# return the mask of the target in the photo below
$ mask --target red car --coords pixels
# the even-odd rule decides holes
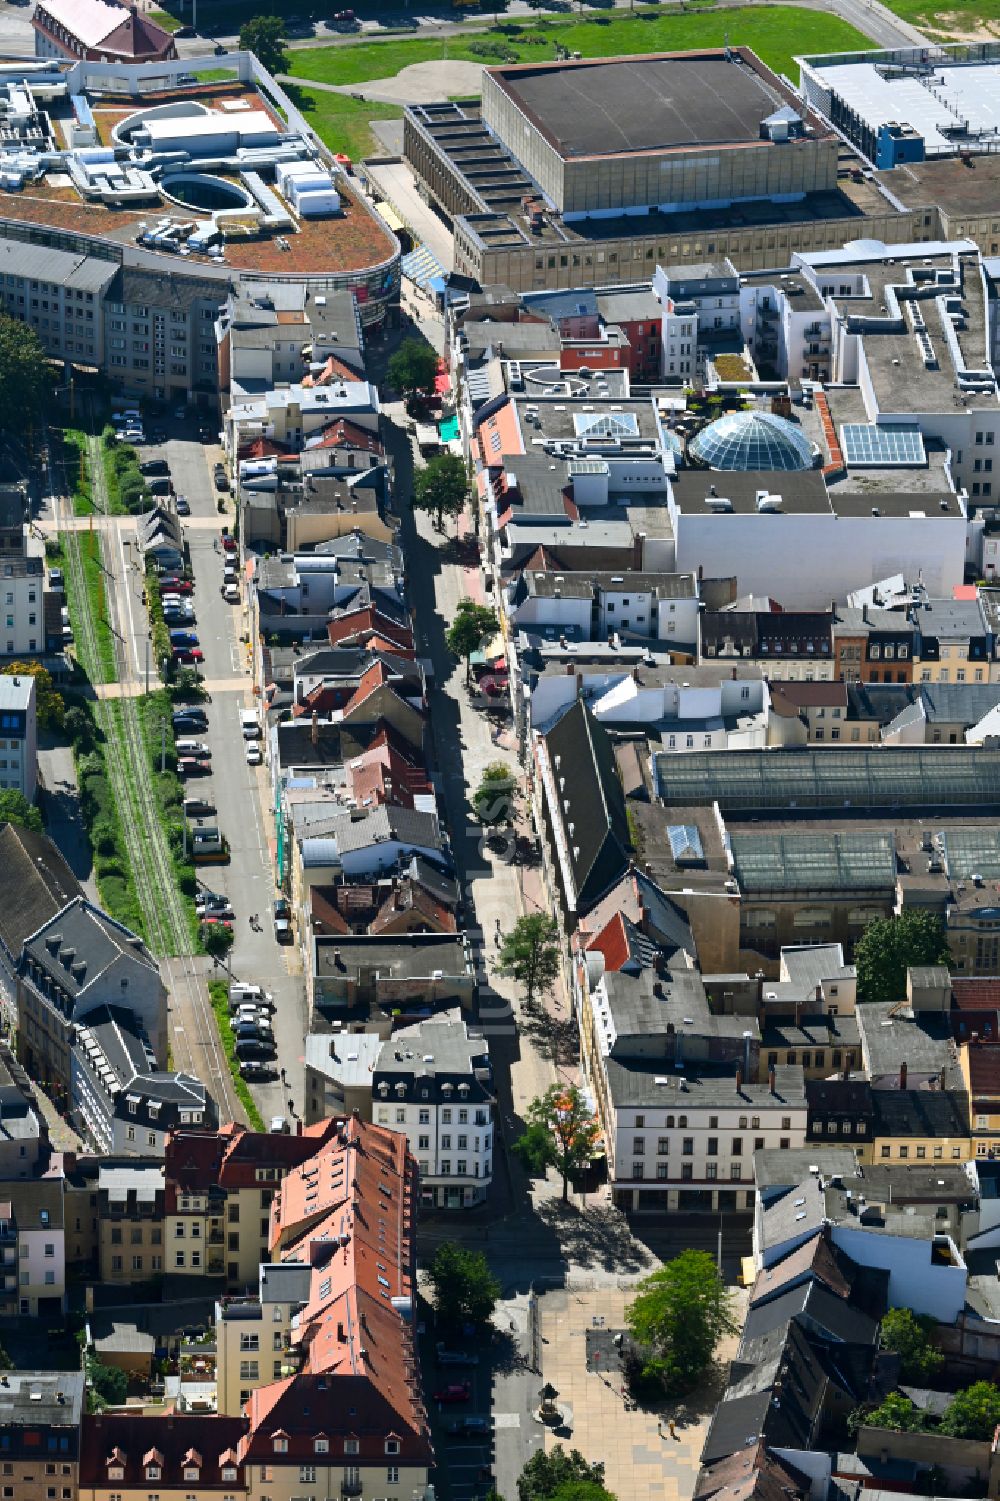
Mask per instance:
[[[228,535],[222,536],[222,545],[225,552],[235,552],[237,549],[237,542],[234,536]]]
[[[471,1394],[471,1382],[450,1384],[434,1393],[434,1401],[444,1404],[454,1404],[469,1401]]]
[[[197,664],[204,662],[204,653],[200,647],[175,647],[172,654],[175,662],[183,664]]]
[[[199,915],[198,921],[201,925],[206,926],[217,925],[230,928],[234,926],[232,920],[214,916]]]
[[[191,581],[174,576],[165,576],[160,578],[160,588],[163,593],[191,594],[193,590],[193,585]]]

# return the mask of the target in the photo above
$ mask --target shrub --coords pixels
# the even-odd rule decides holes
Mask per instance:
[[[117,833],[112,823],[104,819],[97,819],[93,825],[91,832],[91,839],[95,854],[99,856],[110,856],[114,854],[117,848]]]

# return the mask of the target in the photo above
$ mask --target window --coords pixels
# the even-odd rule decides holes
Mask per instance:
[[[694,1142],[692,1137],[684,1137],[682,1140],[682,1155],[687,1156],[693,1155]]]
[[[300,1483],[304,1484],[316,1482],[316,1466],[312,1464],[302,1464],[299,1469]]]
[[[348,1438],[344,1440],[344,1451],[345,1455],[355,1455],[359,1453],[359,1440],[352,1438]]]
[[[387,1467],[387,1483],[391,1485],[399,1483],[399,1467],[391,1465]]]
[[[317,1454],[325,1454],[329,1452],[329,1440],[325,1437],[321,1438],[316,1438],[314,1442],[314,1452]]]
[[[275,1436],[273,1439],[273,1452],[277,1454],[283,1454],[288,1452],[288,1442],[286,1437],[282,1436]]]

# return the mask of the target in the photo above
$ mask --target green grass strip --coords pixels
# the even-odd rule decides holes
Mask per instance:
[[[239,1063],[235,1054],[235,1040],[231,1023],[229,1007],[228,982],[220,980],[209,980],[208,987],[211,1002],[223,1047],[233,1079],[235,1092],[245,1109],[251,1128],[257,1131],[264,1131],[264,1121],[251,1095],[245,1080],[240,1076]]]

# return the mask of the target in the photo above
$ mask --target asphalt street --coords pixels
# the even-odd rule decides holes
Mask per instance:
[[[266,1125],[278,1114],[294,1119],[287,1105],[291,1098],[296,1114],[301,1113],[304,1095],[304,1038],[307,1028],[305,989],[298,949],[275,942],[270,909],[276,893],[270,842],[273,837],[273,818],[266,808],[267,769],[248,766],[238,711],[253,704],[245,645],[240,639],[246,628],[242,606],[229,606],[222,597],[221,526],[232,523],[232,510],[220,516],[211,471],[221,450],[191,438],[188,424],[173,424],[165,450],[176,492],[190,501],[193,524],[185,528],[194,578],[195,631],[206,656],[202,671],[212,686],[211,702],[205,704],[210,728],[202,737],[212,750],[212,777],[191,779],[190,794],[207,797],[218,808],[215,820],[230,843],[231,863],[199,867],[202,884],[229,897],[235,911],[235,943],[228,962],[234,978],[262,985],[273,994],[276,1008],[272,1021],[278,1054],[277,1065],[285,1069],[287,1080],[250,1086]],[[252,931],[249,918],[259,913],[261,932]]]

